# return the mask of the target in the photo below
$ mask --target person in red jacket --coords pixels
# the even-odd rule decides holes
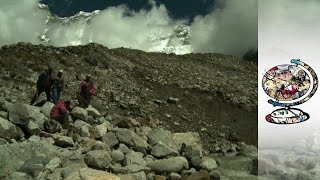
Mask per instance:
[[[70,101],[59,101],[51,110],[50,114],[50,118],[57,121],[61,124],[63,128],[67,129],[69,124],[69,117],[68,115],[71,110],[71,105]]]
[[[77,97],[79,104],[79,106],[83,108],[87,108],[89,105],[93,95],[95,94],[96,88],[94,82],[92,80],[92,76],[87,74],[85,80],[82,81],[80,85],[78,90],[77,91]]]

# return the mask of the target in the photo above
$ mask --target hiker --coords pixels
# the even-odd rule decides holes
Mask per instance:
[[[69,123],[69,113],[71,110],[71,104],[69,100],[67,101],[61,101],[57,102],[57,103],[51,110],[50,114],[50,118],[59,122],[62,126],[62,128],[67,129],[68,129]]]
[[[52,72],[53,70],[50,66],[49,68],[39,75],[37,82],[37,91],[32,99],[30,103],[30,105],[33,105],[40,95],[44,92],[46,93],[47,101],[51,102],[51,98],[50,94],[52,81]]]
[[[51,98],[54,104],[58,104],[57,103],[60,99],[60,95],[64,88],[64,80],[62,76],[63,74],[63,70],[59,70],[59,73],[58,71],[57,75],[52,78],[53,82],[52,87],[52,94]]]
[[[79,106],[83,108],[87,108],[89,105],[92,97],[95,93],[96,88],[94,82],[92,80],[92,76],[87,74],[85,80],[82,81],[80,85],[78,90],[77,91],[77,97],[79,104]]]

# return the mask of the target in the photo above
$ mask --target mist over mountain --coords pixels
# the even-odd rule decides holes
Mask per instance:
[[[0,21],[2,25],[0,28],[0,46],[20,42],[29,42],[35,44],[44,44],[62,47],[70,45],[84,45],[93,42],[101,44],[111,48],[123,47],[147,51],[156,51],[179,54],[184,54],[194,52],[213,52],[231,55],[241,57],[246,53],[248,49],[253,49],[257,47],[257,2],[254,0],[239,1],[235,0],[224,1],[224,0],[215,1],[211,8],[207,7],[212,11],[191,15],[188,17],[179,16],[179,18],[173,17],[167,7],[160,2],[149,1],[148,8],[136,9],[130,9],[128,5],[124,4],[115,6],[110,6],[104,9],[87,12],[81,11],[72,16],[66,17],[60,17],[51,13],[48,6],[40,3],[40,1],[26,0],[17,0],[15,1],[0,1],[0,12],[1,16]],[[183,27],[185,33],[178,35],[176,30]]]

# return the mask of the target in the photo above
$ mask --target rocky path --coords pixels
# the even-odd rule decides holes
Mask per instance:
[[[99,111],[91,107],[84,109],[75,107],[70,114],[70,122],[73,128],[55,134],[43,133],[43,123],[48,117],[53,104],[46,102],[41,108],[24,104],[2,101],[0,115],[0,175],[1,179],[38,179],[55,180],[66,179],[70,180],[83,179],[93,180],[97,179],[132,180],[160,180],[164,179],[173,180],[185,179],[192,180],[219,179],[242,180],[257,179],[257,151],[256,147],[242,143],[228,144],[232,147],[223,154],[219,153],[213,154],[203,148],[199,134],[194,132],[174,133],[157,126],[149,127],[141,124],[132,117],[124,116],[117,119],[101,115]]]

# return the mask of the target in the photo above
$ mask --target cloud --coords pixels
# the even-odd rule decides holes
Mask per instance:
[[[285,50],[292,54],[301,55],[306,57],[310,57],[309,53],[318,51],[318,44],[320,39],[317,32],[320,32],[320,23],[319,19],[320,13],[319,9],[320,5],[320,1],[316,0],[300,1],[302,0],[285,0],[279,1],[272,0],[268,1],[260,1],[259,6],[259,29],[260,43],[262,48],[267,47],[277,47]],[[308,54],[305,52],[309,52]],[[307,54],[300,54],[305,53]]]
[[[258,5],[258,0],[229,0],[221,1],[221,0],[217,2],[220,8],[216,8],[209,14],[203,17],[201,16],[196,17],[194,21],[191,26],[191,40],[194,51],[205,52],[218,52],[226,54],[230,54],[240,56],[250,49],[257,49],[258,33],[258,11],[257,13]]]
[[[110,7],[98,13],[88,21],[86,16],[68,21],[59,20],[53,17],[50,12],[46,9],[38,7],[39,0],[16,0],[12,1],[0,0],[0,46],[2,45],[20,42],[30,42],[36,44],[41,43],[39,36],[45,32],[46,36],[50,39],[49,44],[56,46],[62,46],[86,44],[92,42],[100,43],[110,48],[123,47],[127,47],[147,51],[150,47],[154,45],[151,36],[157,36],[161,39],[170,36],[175,26],[189,22],[186,20],[178,20],[172,19],[164,5],[156,6],[154,1],[150,1],[152,8],[148,10],[132,11],[124,5],[114,7]],[[244,54],[249,48],[256,47],[257,29],[255,0],[244,0],[242,4],[237,0],[220,1],[225,6],[221,9],[217,9],[205,17],[197,17],[191,27],[191,47],[196,52],[218,52],[240,56]],[[47,23],[48,18],[52,19]]]
[[[31,0],[18,0],[14,1],[0,0],[0,45],[15,43],[25,41],[23,42],[39,43],[37,36],[42,32],[45,27],[45,22],[47,18],[48,12],[42,10],[38,8],[38,2]]]

